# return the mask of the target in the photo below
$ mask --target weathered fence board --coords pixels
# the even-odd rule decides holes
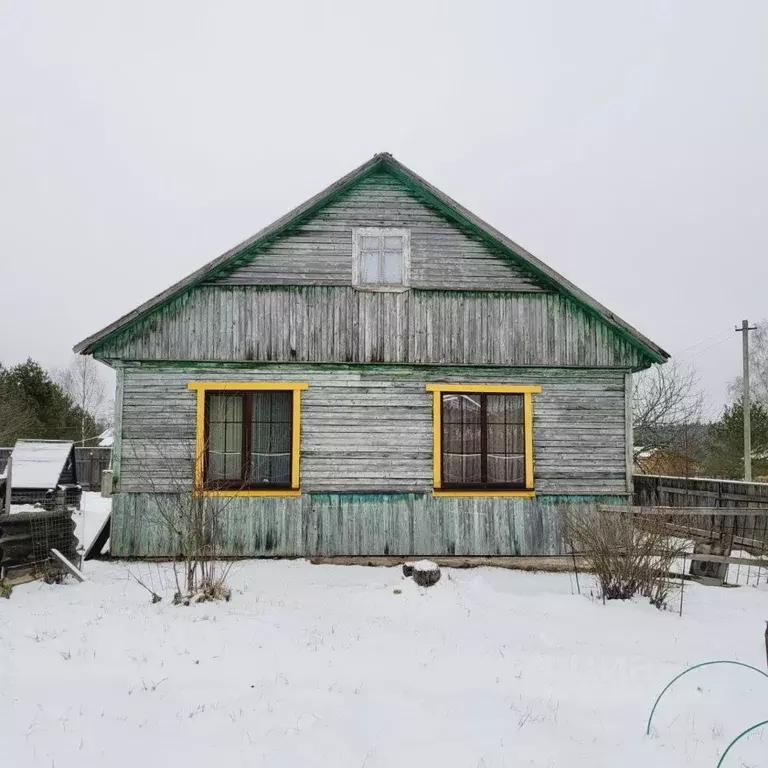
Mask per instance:
[[[87,491],[97,491],[101,489],[101,480],[103,471],[110,468],[112,457],[112,447],[75,447],[75,454],[78,483]]]
[[[709,515],[721,517],[726,516],[742,517],[747,516],[768,516],[768,506],[751,508],[746,509],[727,506],[719,507],[690,507],[656,506],[598,505],[598,512],[615,512],[659,516],[698,516]]]

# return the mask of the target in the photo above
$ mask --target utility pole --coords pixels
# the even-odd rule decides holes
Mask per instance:
[[[750,393],[749,370],[749,331],[756,329],[756,326],[750,326],[748,320],[744,319],[742,323],[741,327],[736,327],[735,331],[743,333],[743,395],[742,399],[743,413],[744,453],[744,480],[748,482],[752,481],[751,450],[751,410]]]

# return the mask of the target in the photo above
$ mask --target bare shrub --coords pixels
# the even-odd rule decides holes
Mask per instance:
[[[670,536],[664,517],[641,517],[627,513],[590,511],[566,513],[566,532],[575,549],[587,557],[597,578],[600,597],[605,600],[619,599],[624,600],[640,595],[660,609],[666,606],[671,586],[669,576],[676,561],[684,556],[688,549],[688,542]]]
[[[145,447],[141,455],[134,451],[133,456],[140,468],[138,474],[141,484],[151,492],[158,517],[148,514],[145,524],[160,527],[163,539],[171,543],[176,554],[173,564],[176,592],[173,599],[174,604],[181,605],[214,600],[229,600],[232,592],[226,584],[233,562],[222,560],[220,555],[221,523],[226,509],[233,497],[215,497],[196,486],[192,477],[198,457],[193,450],[180,458],[178,450],[168,449],[159,442]]]

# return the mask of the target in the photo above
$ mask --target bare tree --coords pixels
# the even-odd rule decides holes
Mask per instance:
[[[633,426],[636,446],[634,452],[635,462],[643,469],[644,456],[662,451],[677,455],[692,462],[701,452],[706,440],[706,428],[701,425],[704,397],[699,385],[699,378],[694,368],[674,361],[663,365],[657,365],[635,376],[633,383]]]
[[[761,404],[768,409],[768,319],[756,323],[756,329],[750,333],[749,343],[750,347],[750,391],[752,402]],[[733,403],[742,399],[742,376],[737,376],[729,386],[729,394]]]
[[[102,421],[106,411],[107,399],[106,384],[97,363],[91,356],[77,355],[71,362],[68,368],[60,372],[58,377],[60,386],[73,402],[81,410],[81,442],[85,442],[90,437],[95,437],[86,433],[87,415],[91,415],[96,421]]]

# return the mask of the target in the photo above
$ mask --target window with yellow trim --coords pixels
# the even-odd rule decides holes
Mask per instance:
[[[306,388],[306,384],[258,382],[234,383],[192,382],[188,388],[197,390],[197,434],[196,487],[206,492],[234,495],[239,493],[264,494],[292,493],[299,490],[300,390]]]
[[[431,384],[426,387],[434,393],[434,486],[436,492],[457,493],[461,495],[477,493],[502,494],[533,493],[532,394],[542,388],[533,386],[495,385],[453,385]]]
[[[260,391],[224,392],[208,391],[206,397],[204,487],[209,490],[258,489],[286,489],[291,487],[292,425],[292,395],[290,391]]]

